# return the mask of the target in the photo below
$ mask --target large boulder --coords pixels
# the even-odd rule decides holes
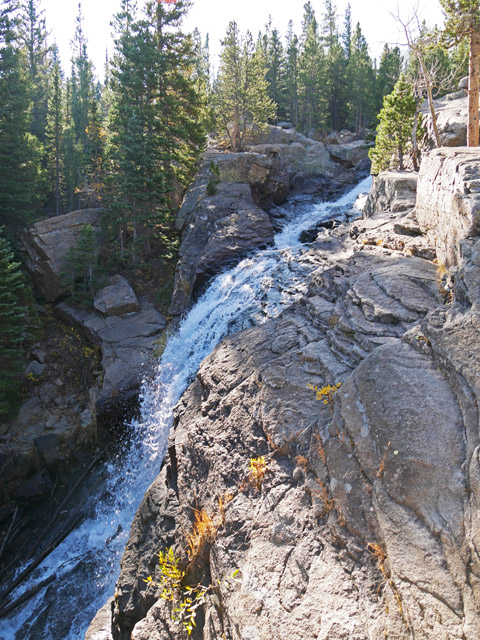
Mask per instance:
[[[28,229],[22,239],[27,254],[26,265],[35,283],[48,302],[56,301],[67,289],[62,282],[62,270],[67,252],[77,244],[80,234],[86,225],[91,225],[94,229],[99,229],[101,209],[87,209],[77,211],[40,221]]]
[[[465,146],[467,142],[468,100],[465,90],[458,94],[450,94],[444,97],[434,101],[434,107],[437,119],[437,125],[441,147],[452,147]],[[427,101],[425,101],[422,107],[422,119],[427,131],[428,139],[432,148],[436,146],[431,116]]]
[[[367,143],[363,140],[358,140],[347,143],[339,144],[327,144],[326,149],[330,155],[333,161],[339,163],[348,168],[356,167],[360,162],[368,157],[368,153],[372,145]]]
[[[383,172],[373,178],[372,187],[365,204],[363,211],[364,217],[368,217],[377,212],[387,211],[396,212],[405,211],[415,207],[418,174],[411,172],[395,172],[390,171]]]
[[[116,315],[107,316],[91,313],[85,310],[71,307],[65,303],[61,303],[55,307],[56,312],[62,320],[75,327],[94,343],[100,346],[102,350],[103,383],[97,399],[98,418],[102,420],[111,412],[121,414],[123,409],[127,409],[136,400],[139,388],[166,324],[165,318],[155,309],[151,303],[143,302],[140,310],[120,316]]]
[[[117,274],[109,279],[107,286],[98,291],[94,299],[94,307],[103,314],[108,316],[115,315],[119,316],[128,313],[139,311],[140,307],[138,300],[132,288],[126,279],[122,276]]]
[[[439,262],[448,266],[458,265],[461,261],[464,243],[478,236],[480,231],[480,162],[477,148],[460,147],[462,148],[442,148],[434,150],[422,161],[419,175],[416,208],[417,219],[423,230],[429,233],[435,245]]]
[[[255,204],[252,195],[253,187],[248,180],[249,174],[257,186],[261,180],[257,169],[262,168],[264,161],[256,158],[267,158],[256,154],[218,154],[216,163],[221,175],[245,180],[241,182],[219,182],[215,187],[216,194],[199,199],[191,208],[184,233],[175,275],[174,288],[169,314],[174,317],[178,317],[184,313],[196,288],[227,265],[240,258],[250,251],[265,246],[273,241],[273,228],[268,215]],[[248,169],[248,158],[254,158],[256,168]],[[235,165],[234,155],[241,155],[239,167]]]

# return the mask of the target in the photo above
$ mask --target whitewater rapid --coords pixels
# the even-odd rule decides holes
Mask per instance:
[[[81,640],[98,609],[112,596],[131,523],[145,492],[158,473],[165,453],[168,435],[173,419],[173,410],[203,360],[225,336],[275,317],[306,292],[309,273],[315,268],[310,261],[301,259],[302,245],[299,239],[301,233],[332,217],[332,210],[352,208],[358,196],[370,190],[371,178],[367,178],[335,202],[303,206],[299,215],[287,222],[275,238],[275,247],[260,251],[244,259],[235,267],[215,278],[184,319],[176,333],[170,335],[152,381],[144,383],[141,394],[141,417],[131,425],[133,434],[125,451],[98,472],[98,493],[91,496],[89,510],[91,515],[57,547],[20,587],[10,597],[15,598],[54,573],[57,580],[6,618],[0,620],[0,640]]]

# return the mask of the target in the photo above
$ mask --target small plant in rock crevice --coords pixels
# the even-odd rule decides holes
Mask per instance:
[[[195,517],[191,532],[187,536],[187,554],[190,560],[191,560],[198,556],[205,544],[211,542],[215,539],[220,523],[214,521],[214,519],[209,515],[205,509],[198,510],[194,510]]]
[[[177,622],[181,622],[188,635],[191,635],[196,624],[197,609],[205,604],[207,596],[215,590],[222,583],[218,580],[218,585],[211,584],[207,586],[201,584],[182,586],[187,572],[179,568],[180,558],[176,556],[172,547],[158,553],[160,572],[160,578],[159,582],[153,580],[151,575],[143,580],[146,584],[161,588],[160,598],[173,603],[172,619]],[[235,579],[239,572],[238,568],[223,584],[228,588],[232,585],[230,581]]]
[[[265,456],[262,456],[258,458],[251,458],[248,470],[248,478],[249,484],[255,487],[260,492],[263,483],[265,474],[268,470],[268,466],[265,460]]]
[[[320,388],[316,385],[308,384],[308,387],[314,391],[315,391],[317,400],[321,400],[325,406],[329,405],[332,401],[335,394],[341,386],[341,382],[334,385],[326,385]]]

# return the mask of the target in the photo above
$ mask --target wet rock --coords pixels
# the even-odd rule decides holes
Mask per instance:
[[[180,633],[161,601],[155,602],[155,593],[142,589],[140,576],[155,570],[155,549],[175,544],[180,553],[182,536],[191,526],[189,505],[196,504],[215,514],[218,497],[229,493],[234,496],[225,509],[225,519],[201,564],[206,580],[218,583],[221,606],[229,615],[220,615],[217,601],[209,601],[204,610],[203,636],[212,639],[218,635],[248,637],[255,630],[259,637],[304,638],[307,632],[323,638],[381,638],[386,627],[402,629],[402,619],[394,605],[386,615],[383,602],[374,595],[383,576],[368,559],[367,543],[383,534],[370,498],[358,497],[365,489],[365,479],[356,479],[357,459],[348,451],[345,455],[333,445],[348,446],[350,441],[335,430],[346,427],[332,420],[331,406],[318,401],[309,386],[343,383],[346,390],[359,364],[380,353],[386,365],[403,335],[439,304],[435,268],[430,262],[389,251],[378,245],[369,253],[357,251],[346,224],[335,229],[336,249],[329,254],[324,241],[314,242],[307,256],[322,263],[308,297],[270,322],[225,338],[202,364],[196,378],[177,407],[165,465],[137,513],[123,561],[114,627],[115,638],[165,638]],[[269,467],[261,491],[244,488],[249,458],[267,455]],[[399,407],[403,395],[396,400],[396,416],[383,438],[404,438],[411,450],[425,444],[428,433],[416,440],[411,429],[400,435],[405,410]],[[396,357],[405,369],[398,379],[384,371],[379,383],[394,398],[398,388],[397,380],[408,376],[410,347],[406,344]],[[425,413],[452,417],[452,396],[442,386],[425,409]],[[418,406],[427,378],[437,379],[418,355],[418,386],[414,401]],[[368,405],[376,423],[388,421],[383,402],[377,403],[374,391]],[[441,595],[459,602],[451,578],[439,572],[446,582]],[[406,475],[400,477],[395,496],[415,490]],[[385,221],[374,217],[368,220],[368,231],[378,233]],[[240,582],[224,589],[223,580],[239,569]],[[383,442],[371,426],[369,435],[383,456]],[[328,501],[334,494],[349,513],[345,516]],[[432,499],[427,479],[417,501]],[[371,460],[368,473],[375,477],[379,464],[378,455]],[[364,423],[353,412],[350,422],[360,429]],[[375,366],[366,368],[373,380],[378,380]],[[348,402],[344,406],[362,412],[361,405]],[[400,547],[389,541],[392,559]],[[406,217],[400,213],[392,217],[398,222]],[[419,594],[408,601],[415,608]],[[349,551],[341,556],[337,546],[342,546]],[[432,407],[443,398],[433,414]]]
[[[39,437],[34,440],[35,448],[40,458],[43,467],[54,474],[60,464],[64,464],[72,459],[72,452],[60,438],[57,434],[51,434]]]
[[[111,628],[112,608],[114,597],[108,599],[104,606],[99,611],[89,626],[85,635],[85,640],[112,640]]]
[[[120,275],[115,275],[109,279],[107,286],[101,289],[96,295],[94,301],[94,307],[103,314],[109,316],[121,316],[127,313],[135,312],[140,310],[140,306],[137,298],[132,288],[126,279]]]
[[[27,255],[25,264],[35,283],[45,297],[47,301],[52,302],[58,299],[67,290],[63,284],[61,275],[65,256],[69,250],[77,244],[81,232],[87,224],[95,228],[99,228],[101,209],[87,209],[69,213],[44,220],[35,224],[27,230],[22,239]]]
[[[34,501],[42,498],[49,494],[52,488],[53,484],[46,471],[40,471],[18,486],[11,494],[14,499],[25,501]]]

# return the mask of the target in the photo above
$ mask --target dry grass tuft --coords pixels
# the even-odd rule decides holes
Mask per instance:
[[[258,458],[251,458],[248,470],[248,480],[250,485],[256,487],[257,491],[261,489],[266,471],[268,470],[268,466],[264,458],[266,457],[262,456]]]
[[[325,486],[321,481],[316,478],[316,481],[318,485],[318,489],[312,490],[313,494],[319,497],[322,503],[323,507],[322,516],[329,514],[335,507],[335,503],[334,499],[329,497],[329,494]]]
[[[380,462],[379,468],[376,475],[377,478],[382,478],[384,474],[385,470],[385,465],[389,450],[391,446],[391,442],[388,442],[386,450]]]

